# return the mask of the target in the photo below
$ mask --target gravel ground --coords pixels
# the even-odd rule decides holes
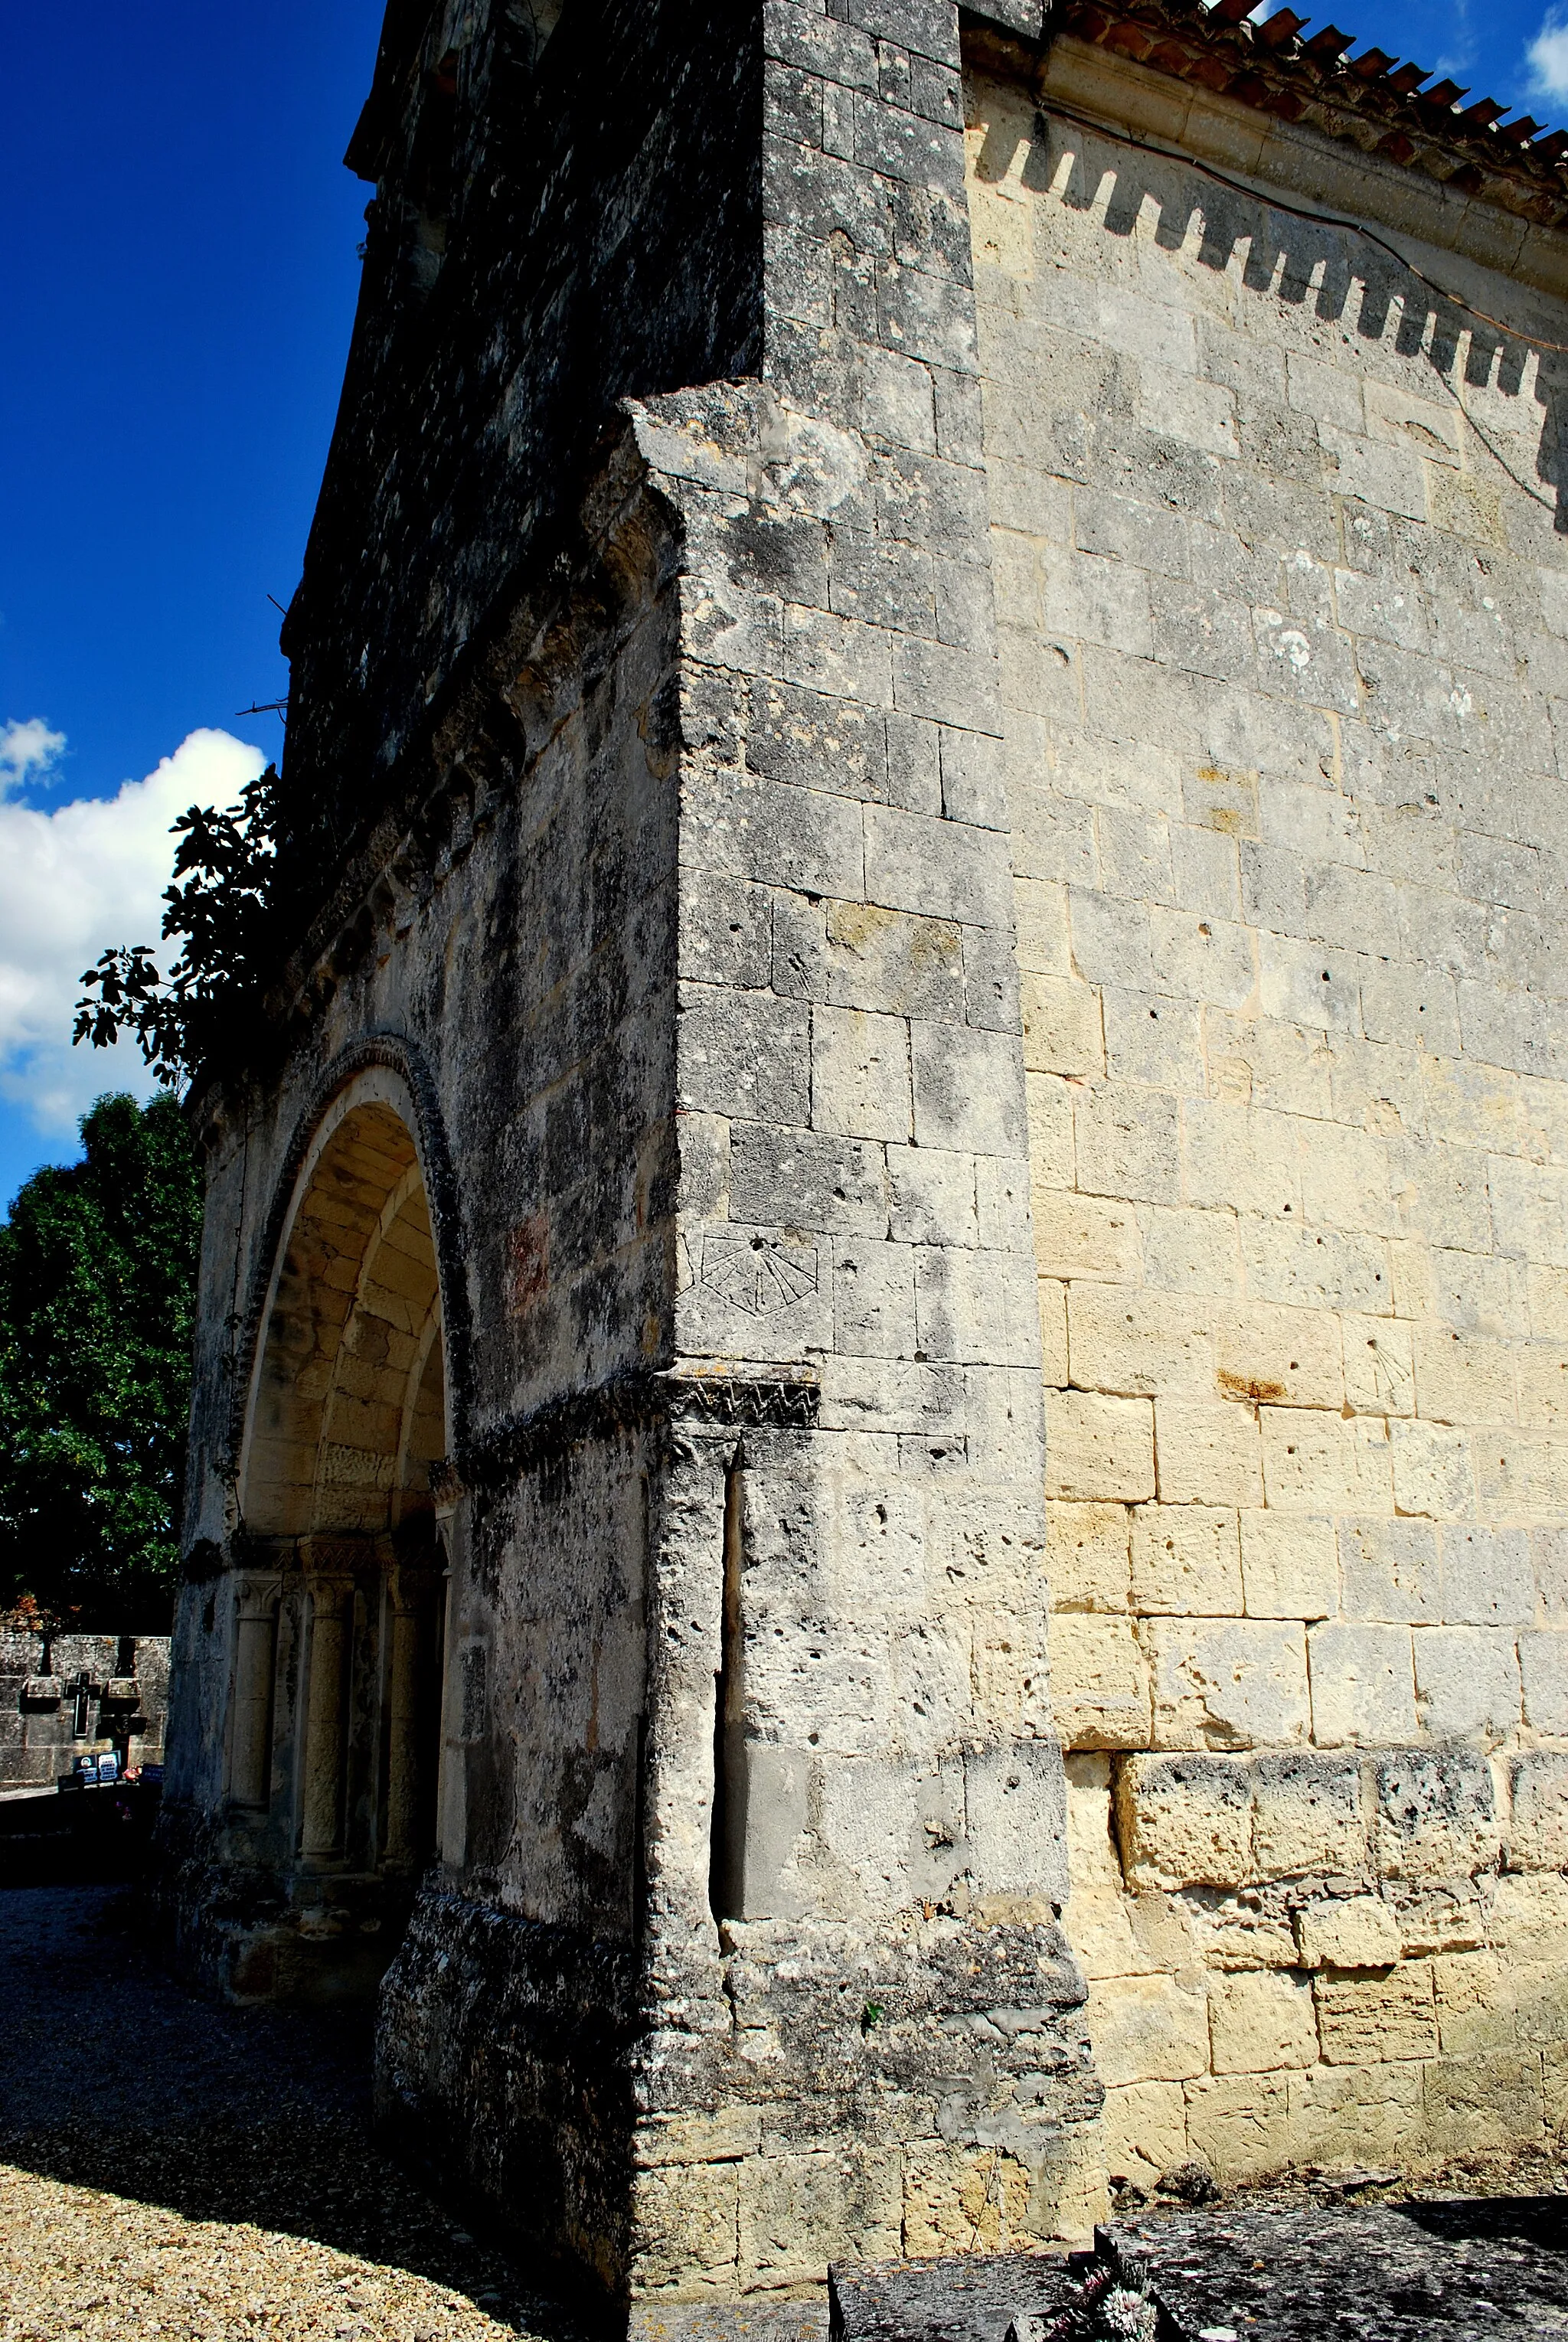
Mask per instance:
[[[376,2151],[368,2129],[368,2030],[335,2017],[218,2007],[192,1996],[162,1974],[129,1936],[125,1889],[65,1886],[0,1891],[0,2342],[51,2342],[66,2334],[108,2342],[159,2334],[174,2342],[259,2342],[259,2337],[333,2337],[333,2342],[474,2342],[522,2331],[552,2342],[587,2342],[586,2330]]]

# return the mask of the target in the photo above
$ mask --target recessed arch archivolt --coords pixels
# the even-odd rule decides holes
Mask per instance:
[[[337,1895],[415,1877],[434,1847],[444,1589],[430,1474],[451,1443],[443,1284],[429,1171],[428,1122],[410,1082],[382,1045],[346,1066],[302,1127],[266,1227],[266,1277],[254,1306],[235,1476],[243,1536],[235,1553],[235,1632],[226,1766],[228,1816],[248,1858],[273,1862],[302,1907],[316,1908],[325,1878]]]
[[[374,1063],[351,1075],[331,1096],[305,1145],[277,1228],[265,1296],[258,1310],[236,1475],[245,1530],[259,1537],[374,1536],[409,1524],[412,1516],[430,1510],[429,1468],[448,1448],[450,1433],[440,1270],[414,1099],[398,1068]]]

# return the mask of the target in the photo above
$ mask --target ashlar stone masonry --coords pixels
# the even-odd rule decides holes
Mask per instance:
[[[349,161],[375,187],[344,405],[285,646],[293,663],[282,864],[300,924],[261,1046],[193,1101],[209,1166],[186,1566],[175,1651],[161,1903],[184,1960],[239,1997],[377,1995],[379,2101],[391,2136],[627,2303],[799,2291],[837,2259],[1016,2248],[1084,2235],[1106,2185],[1200,2155],[1223,2172],[1543,2140],[1563,2108],[1554,1931],[1568,1907],[1568,1495],[1556,1419],[1565,1249],[1556,736],[1568,606],[1553,481],[1568,187],[1553,157],[1415,101],[1232,7],[888,0],[396,2]]]
[[[1563,242],[1396,163],[1287,125],[1107,49],[1088,17],[1044,53],[977,53],[969,87],[970,180],[1046,1372],[1053,1680],[1075,1809],[1074,1939],[1086,1964],[1111,2169],[1142,2180],[1193,2155],[1232,2177],[1339,2158],[1399,2165],[1554,2140],[1563,2124],[1564,1991],[1551,1948],[1564,1910],[1564,766],[1568,580],[1560,500]]]

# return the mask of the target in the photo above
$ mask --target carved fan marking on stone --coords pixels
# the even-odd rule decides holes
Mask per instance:
[[[700,1282],[745,1315],[763,1316],[788,1307],[817,1291],[819,1282],[818,1254],[814,1247],[787,1247],[777,1240],[763,1236],[723,1237],[708,1235],[704,1240]]]

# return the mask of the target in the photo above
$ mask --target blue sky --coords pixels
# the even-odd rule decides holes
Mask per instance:
[[[1336,9],[1313,11],[1306,28],[1307,35],[1331,22],[1355,35],[1353,52],[1374,45],[1397,57],[1429,68],[1435,76],[1446,75],[1469,87],[1473,100],[1490,95],[1513,111],[1529,111],[1550,128],[1568,124],[1568,6],[1547,8],[1538,0],[1343,0]],[[1259,10],[1260,15],[1276,13],[1272,4]]]
[[[287,687],[269,592],[285,604],[296,582],[352,322],[366,190],[340,161],[374,67],[380,0],[246,0],[223,6],[167,0],[155,10],[75,0],[70,7],[0,8],[0,86],[7,93],[0,149],[0,1206],[36,1162],[72,1156],[74,1118],[95,1090],[134,1072],[82,1051],[62,1062],[54,1037],[60,986],[130,925],[155,940],[157,831],[193,795],[228,793],[258,759],[200,736],[172,777],[142,786],[192,736],[219,730],[274,755],[282,737],[275,716],[236,720],[236,711]],[[90,946],[62,979],[51,961],[77,941]],[[100,800],[100,811],[50,820],[79,799]]]
[[[271,595],[285,604],[296,581],[352,320],[366,191],[340,164],[373,65],[381,0],[245,0],[229,7],[168,0],[156,11],[79,0],[68,8],[0,8],[0,85],[7,94],[0,160],[0,1207],[38,1162],[72,1156],[75,1119],[100,1086],[142,1084],[138,1066],[65,1047],[76,975],[109,941],[155,939],[170,821],[194,796],[227,802],[282,738],[276,717],[235,715],[286,688]],[[1347,0],[1340,17],[1356,35],[1557,125],[1568,120],[1568,14],[1521,0]]]

